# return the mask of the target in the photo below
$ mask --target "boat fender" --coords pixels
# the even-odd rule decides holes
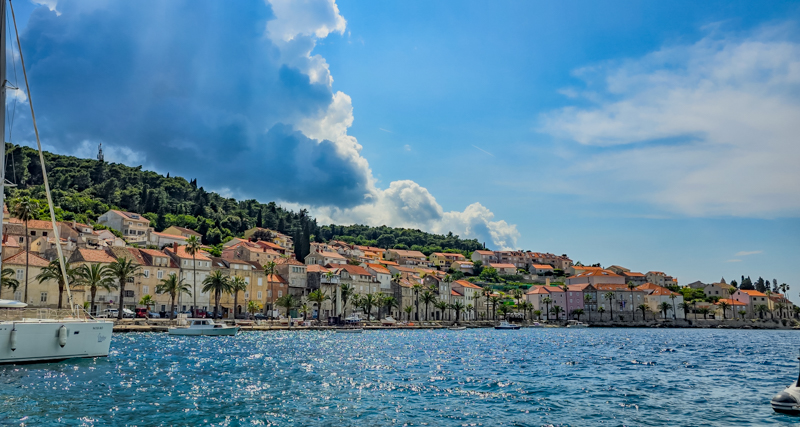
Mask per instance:
[[[17,331],[15,328],[11,330],[10,335],[10,349],[15,352],[17,345],[17,341],[16,337]]]
[[[62,348],[66,345],[67,339],[67,330],[66,326],[63,325],[59,328],[58,333],[58,340],[59,344]]]

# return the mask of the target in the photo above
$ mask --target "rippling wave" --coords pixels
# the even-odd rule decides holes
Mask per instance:
[[[478,426],[511,425],[752,425],[796,423],[798,419],[772,413],[769,398],[797,378],[798,368],[794,359],[800,346],[800,334],[791,331],[603,329],[544,329],[512,331],[479,330],[455,331],[368,331],[360,335],[310,331],[245,332],[235,337],[177,337],[154,333],[114,335],[110,357],[48,364],[0,367],[0,420],[4,424],[51,425],[341,425]]]

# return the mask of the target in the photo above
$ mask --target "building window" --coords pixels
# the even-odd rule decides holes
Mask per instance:
[[[163,277],[163,271],[157,271],[157,277],[158,279],[162,279]]]
[[[124,296],[130,298],[134,297],[134,291],[130,290],[126,290]]]
[[[48,233],[46,232],[42,232],[42,236],[47,237],[48,235]]]
[[[134,278],[132,277],[128,277],[127,279],[127,283],[134,283]]]
[[[42,292],[40,295],[40,302],[45,303],[47,302],[47,292]]]
[[[36,236],[36,231],[32,230],[30,232],[31,237],[32,236]]]
[[[143,293],[145,294],[149,294],[149,286],[143,286]]]
[[[24,241],[24,237],[19,237],[19,242],[21,245]]]
[[[272,298],[270,297],[272,297],[272,292],[273,291],[269,290],[267,292],[268,297]]]
[[[149,278],[149,270],[143,270],[143,275],[145,278]]]
[[[283,296],[282,293],[283,292],[279,290],[278,292],[278,296],[279,298]]]
[[[14,299],[18,301],[21,301],[22,297],[22,292],[20,291],[16,291],[14,294]]]
[[[19,280],[23,280],[24,278],[24,271],[23,269],[20,269],[16,270],[16,279]]]
[[[250,283],[250,279],[249,277],[245,277],[245,283],[249,285]]]
[[[249,298],[249,292],[245,292],[244,296],[246,299]]]
[[[263,282],[263,278],[259,277],[258,280],[258,286],[262,286]]]
[[[259,300],[262,299],[262,292],[260,291],[257,292],[257,297]]]

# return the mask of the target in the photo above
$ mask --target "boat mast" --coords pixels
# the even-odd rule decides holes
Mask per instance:
[[[16,23],[12,0],[8,0],[14,26],[16,40],[27,93],[28,101],[31,110],[32,122],[35,134],[45,190],[54,235],[60,268],[66,290],[71,311],[75,314],[76,310],[70,288],[69,278],[66,269],[66,261],[64,257],[61,245],[60,235],[54,211],[54,205],[52,199],[49,183],[46,170],[46,165],[41,144],[34,110],[32,97],[27,76],[18,30]]]
[[[4,195],[6,158],[5,155],[5,130],[6,108],[6,89],[7,85],[6,74],[6,0],[0,0],[0,84],[3,84],[0,88],[0,106],[2,106],[2,114],[0,114],[0,132],[3,142],[0,146],[0,159],[2,159],[2,166],[0,166],[0,227],[3,227],[3,220],[5,201]],[[3,257],[2,244],[2,238],[5,230],[0,229],[0,259],[0,271],[2,271],[2,261]]]

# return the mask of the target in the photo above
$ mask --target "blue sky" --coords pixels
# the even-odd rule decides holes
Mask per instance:
[[[323,222],[388,224],[477,237],[491,246],[564,253],[585,263],[619,264],[639,271],[659,270],[678,276],[680,283],[762,276],[794,285],[793,263],[800,255],[800,174],[796,170],[800,108],[800,6],[795,2],[436,2],[284,1],[237,3],[235,10],[204,1],[137,4],[61,1],[48,6],[18,5],[38,110],[43,118],[46,144],[55,150],[90,157],[101,141],[115,160],[200,179],[201,185],[239,197],[279,200],[291,207],[309,207]],[[86,108],[70,112],[69,101],[76,99]],[[270,181],[254,186],[267,169]],[[83,81],[79,89],[64,89],[76,81]],[[31,136],[21,130],[18,143]]]

